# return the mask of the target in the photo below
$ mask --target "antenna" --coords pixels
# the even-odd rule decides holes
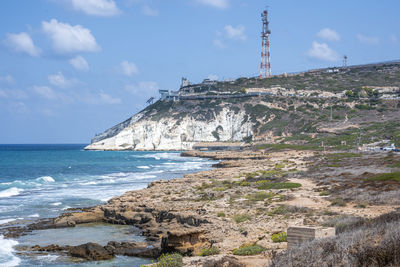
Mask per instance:
[[[343,67],[346,68],[347,68],[347,61],[348,57],[345,55],[344,54],[343,61]]]
[[[269,30],[268,9],[268,5],[261,15],[263,27],[262,26],[262,31],[261,35],[262,39],[261,63],[260,74],[260,78],[270,78],[271,76],[270,52],[270,41],[269,37],[271,33],[270,28]]]

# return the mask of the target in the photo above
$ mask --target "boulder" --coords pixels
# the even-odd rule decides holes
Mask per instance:
[[[98,244],[94,243],[87,243],[82,245],[77,246],[69,247],[68,253],[70,256],[82,258],[89,260],[108,260],[113,258],[115,254],[111,251],[107,250],[102,246]]]

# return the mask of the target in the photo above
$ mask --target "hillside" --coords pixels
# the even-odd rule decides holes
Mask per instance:
[[[400,114],[400,63],[391,63],[349,67],[345,69],[324,69],[295,74],[276,76],[270,79],[242,78],[229,82],[218,82],[211,85],[200,84],[183,87],[177,93],[179,101],[159,100],[134,116],[95,137],[87,149],[119,150],[124,149],[147,150],[181,150],[190,149],[196,142],[235,141],[281,143],[316,146],[320,145],[354,147],[358,144],[372,143],[384,139],[390,140],[400,146],[400,127],[398,121]],[[260,92],[258,96],[252,95],[248,92]]]

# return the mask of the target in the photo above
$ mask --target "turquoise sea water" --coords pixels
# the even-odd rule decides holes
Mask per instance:
[[[72,207],[86,207],[103,203],[114,196],[120,195],[127,191],[144,188],[150,182],[155,180],[182,177],[185,173],[209,169],[213,162],[205,159],[180,157],[180,152],[145,152],[123,151],[83,151],[84,145],[0,145],[0,228],[7,224],[24,224],[37,219],[57,216],[65,210]],[[18,240],[8,240],[0,237],[0,266],[23,266],[31,264],[44,266],[57,264],[57,257],[43,257],[30,262],[15,255],[12,247],[17,244]],[[133,260],[126,257],[119,257],[116,263],[103,263],[107,266],[140,266],[137,260]]]

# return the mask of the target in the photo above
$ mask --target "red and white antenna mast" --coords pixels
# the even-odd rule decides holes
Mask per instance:
[[[264,10],[262,14],[261,14],[263,26],[263,29],[261,34],[262,40],[261,64],[260,73],[260,78],[270,78],[271,76],[270,52],[270,41],[269,37],[271,33],[269,27],[268,14],[268,10]]]

